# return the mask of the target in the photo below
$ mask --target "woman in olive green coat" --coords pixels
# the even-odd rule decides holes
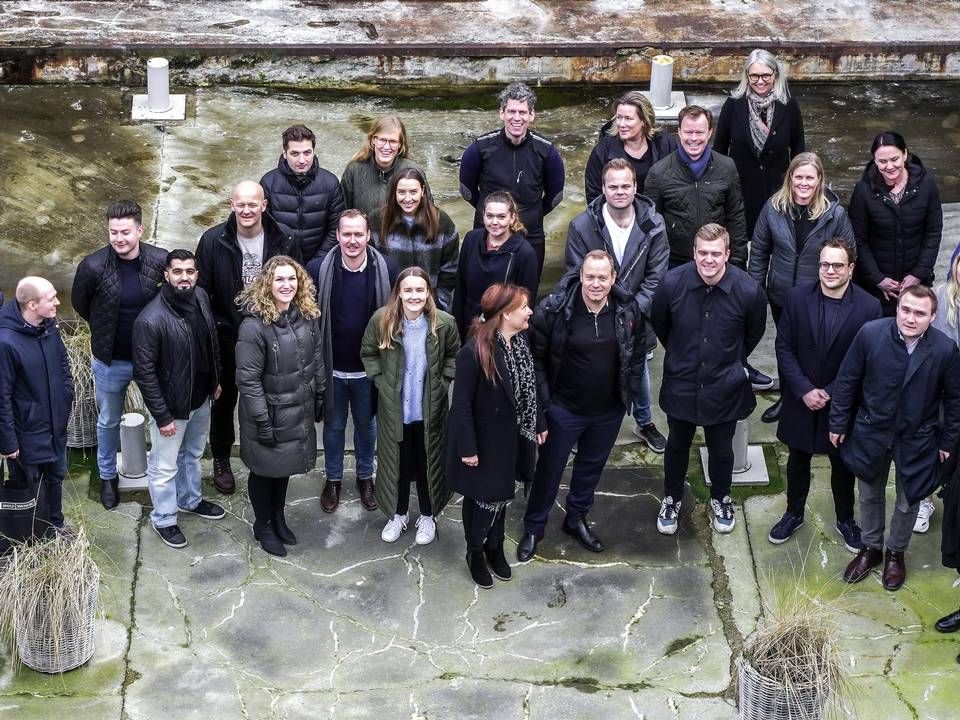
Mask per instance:
[[[443,437],[448,404],[448,388],[454,376],[456,355],[461,345],[454,317],[437,309],[430,290],[429,277],[420,267],[410,267],[401,272],[386,305],[374,313],[365,330],[361,348],[361,356],[367,375],[377,389],[377,424],[378,428],[376,497],[378,505],[389,518],[380,536],[385,542],[394,542],[407,527],[410,483],[416,482],[420,516],[417,521],[416,543],[428,544],[436,537],[435,519],[452,495],[444,479]]]

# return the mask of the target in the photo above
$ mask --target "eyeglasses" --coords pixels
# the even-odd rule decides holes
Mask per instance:
[[[751,82],[767,82],[771,81],[774,76],[774,73],[764,73],[760,74],[752,73],[747,76]]]
[[[837,263],[821,262],[819,264],[819,269],[824,272],[831,270],[838,273],[848,266],[848,263],[836,262]]]
[[[373,142],[380,147],[399,148],[400,144],[400,140],[396,140],[383,138],[378,136],[373,136]]]

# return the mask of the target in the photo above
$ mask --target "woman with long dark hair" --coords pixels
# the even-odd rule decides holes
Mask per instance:
[[[741,183],[748,238],[752,238],[757,220],[765,202],[781,185],[790,160],[805,149],[804,129],[799,105],[788,89],[786,66],[767,50],[755,49],[746,58],[739,84],[722,107],[718,121],[713,149],[730,157],[735,163]]]
[[[255,517],[253,532],[265,552],[280,556],[287,554],[284,546],[296,544],[297,539],[286,524],[284,509],[290,475],[307,473],[315,467],[317,456],[316,423],[322,418],[325,375],[314,286],[306,271],[293,259],[283,255],[272,257],[264,264],[260,276],[237,297],[237,302],[247,315],[241,324],[236,349],[237,384],[239,396],[240,458],[249,469],[248,490]]]
[[[378,507],[389,517],[380,537],[384,542],[395,542],[407,528],[411,481],[416,483],[420,515],[417,521],[416,544],[430,544],[436,536],[435,518],[447,503],[451,493],[444,479],[441,456],[448,403],[448,387],[454,376],[454,365],[460,341],[453,317],[437,308],[431,292],[427,273],[421,267],[410,267],[400,272],[387,304],[373,314],[364,333],[361,348],[361,357],[367,376],[377,389],[378,469],[375,491]]]
[[[379,118],[372,124],[366,135],[364,143],[347,165],[340,180],[347,209],[358,209],[369,217],[385,205],[391,181],[396,173],[406,169],[418,167],[408,158],[409,146],[405,125],[397,115],[387,115]]]
[[[936,183],[919,158],[909,152],[903,136],[896,132],[888,131],[876,135],[871,147],[871,159],[854,189],[849,206],[850,217],[858,245],[857,282],[880,299],[885,315],[894,316],[899,293],[914,284],[931,285],[942,236],[943,218],[940,197]]]
[[[536,252],[526,239],[516,203],[508,192],[496,191],[485,197],[482,218],[485,227],[472,230],[464,237],[458,261],[457,282],[451,311],[456,320],[462,340],[466,338],[472,321],[480,312],[481,299],[488,287],[497,282],[517,284],[525,288],[534,303],[538,287],[538,266]]]
[[[451,488],[463,495],[462,515],[467,548],[466,562],[474,582],[482,588],[492,587],[492,574],[503,581],[511,579],[511,569],[503,551],[506,506],[515,495],[515,482],[530,483],[533,478],[536,445],[544,442],[547,434],[544,413],[538,401],[533,361],[525,333],[531,313],[526,290],[514,285],[494,283],[484,292],[481,301],[482,314],[473,321],[470,339],[458,353],[452,405],[449,416],[446,473]]]
[[[417,168],[408,168],[395,174],[389,188],[386,205],[370,217],[371,241],[378,250],[395,258],[401,268],[420,267],[425,271],[439,307],[444,310],[449,310],[456,281],[459,235],[453,222],[445,212],[435,206],[424,173]]]

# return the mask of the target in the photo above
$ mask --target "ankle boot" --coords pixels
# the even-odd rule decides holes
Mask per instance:
[[[102,506],[107,510],[113,510],[119,505],[119,498],[118,477],[114,477],[106,479],[101,477],[101,483],[100,498]]]
[[[285,519],[284,511],[281,509],[274,514],[272,525],[274,531],[278,539],[285,545],[297,545],[297,538],[287,525]]]
[[[493,584],[493,579],[487,567],[483,551],[471,551],[466,554],[466,561],[472,578],[476,585],[482,588],[487,589],[492,588]]]
[[[511,580],[512,574],[512,570],[505,556],[502,543],[494,548],[485,548],[484,553],[487,563],[492,574],[500,580],[505,581]]]
[[[286,549],[269,522],[263,523],[254,523],[254,537],[259,541],[263,550],[269,554],[282,557],[287,555]]]

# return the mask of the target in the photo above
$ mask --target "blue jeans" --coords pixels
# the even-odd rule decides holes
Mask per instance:
[[[649,424],[653,421],[651,409],[651,392],[649,375],[648,362],[645,357],[643,364],[643,368],[638,396],[633,399],[632,413],[637,424],[641,426]]]
[[[356,474],[358,478],[373,478],[373,462],[376,438],[376,421],[372,413],[373,385],[368,378],[346,379],[334,377],[332,391],[332,418],[323,424],[323,439],[325,470],[327,479],[337,481],[343,479],[343,463],[345,444],[345,434],[349,409],[352,414],[354,426],[354,438],[356,461]]]
[[[133,377],[133,366],[131,361],[114,360],[110,366],[93,357],[92,368],[95,384],[95,394],[99,412],[97,423],[97,439],[98,443],[97,458],[99,472],[101,479],[111,479],[117,477],[116,455],[119,449],[119,426],[123,410],[127,388]]]
[[[547,408],[546,415],[548,434],[547,440],[541,447],[524,518],[525,531],[542,539],[549,514],[554,504],[570,453],[576,444],[577,451],[573,465],[569,491],[566,498],[565,511],[571,521],[586,516],[593,504],[594,494],[607,460],[617,438],[626,409],[621,405],[602,415],[590,416],[576,414],[555,403]]]
[[[194,509],[202,498],[201,491],[201,472],[200,461],[206,444],[210,422],[210,401],[192,412],[187,420],[175,420],[176,432],[172,437],[162,437],[154,419],[150,421],[151,448],[148,458],[148,486],[154,508],[151,514],[151,520],[156,528],[168,527],[177,524],[177,508]]]

